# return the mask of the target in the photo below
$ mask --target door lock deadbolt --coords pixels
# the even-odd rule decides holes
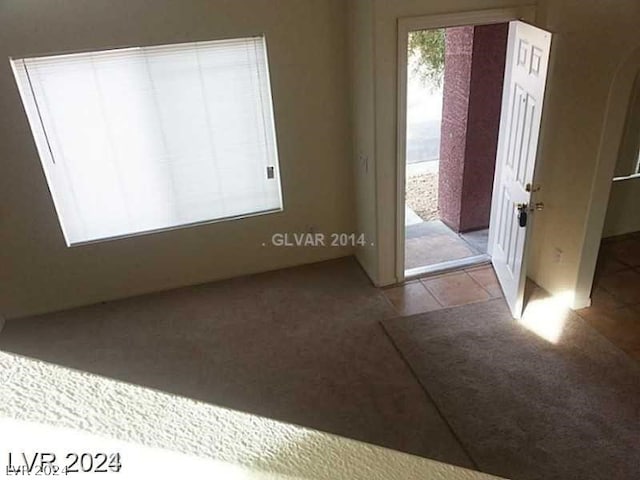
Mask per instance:
[[[526,227],[528,216],[527,209],[528,211],[528,204],[524,203],[519,203],[517,204],[518,214],[518,220],[519,226],[523,228]]]
[[[544,202],[538,202],[529,208],[529,204],[525,203],[516,203],[516,207],[518,211],[518,222],[520,227],[525,227],[527,224],[528,216],[528,212],[540,211],[544,209]]]

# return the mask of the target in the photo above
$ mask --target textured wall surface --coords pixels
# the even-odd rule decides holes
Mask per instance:
[[[441,219],[454,230],[463,232],[486,228],[489,224],[492,191],[500,116],[508,24],[496,24],[483,26],[446,28],[446,39],[442,131],[440,152],[439,205]]]
[[[64,447],[68,451],[107,448],[123,452],[123,474],[117,478],[139,478],[126,473],[139,471],[143,460],[159,462],[144,469],[148,475],[151,467],[162,470],[164,461],[169,471],[182,471],[184,478],[227,478],[233,479],[276,478],[389,480],[393,478],[414,479],[489,480],[495,477],[296,426],[195,401],[14,355],[0,352],[0,463],[5,461],[7,451],[24,446],[31,453],[35,445],[48,450]],[[201,468],[197,477],[189,476],[183,473]]]
[[[438,204],[441,220],[455,231],[460,231],[461,205],[468,125],[468,116],[474,33],[474,27],[468,26],[445,29],[445,60],[443,90],[443,110],[441,128],[441,134],[438,195]]]
[[[491,202],[499,128],[508,30],[508,23],[474,27],[472,64],[471,71],[466,145],[460,219],[460,231],[467,231],[488,228],[490,218]]]

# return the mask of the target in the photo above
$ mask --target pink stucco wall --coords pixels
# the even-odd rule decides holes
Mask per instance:
[[[464,168],[464,161],[466,154],[467,123],[473,46],[473,36],[474,26],[449,28],[445,32],[445,62],[443,88],[443,107],[441,129],[438,198],[439,215],[441,220],[456,231],[460,229],[461,204]]]
[[[445,61],[443,111],[440,153],[439,203],[441,220],[455,230],[464,232],[488,227],[500,115],[508,24],[470,27],[447,28],[445,36]]]

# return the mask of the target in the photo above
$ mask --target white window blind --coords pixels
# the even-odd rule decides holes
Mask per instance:
[[[241,39],[125,49],[12,60],[13,68],[66,240],[68,245],[197,223],[282,210],[277,153],[265,41],[263,36]]]

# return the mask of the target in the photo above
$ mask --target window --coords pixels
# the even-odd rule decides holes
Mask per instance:
[[[265,41],[264,37],[122,49],[11,60],[13,68],[66,241],[68,245],[194,224],[282,210],[278,162]]]
[[[623,180],[640,176],[640,73],[635,81],[627,112],[626,122],[614,173],[614,181]]]

